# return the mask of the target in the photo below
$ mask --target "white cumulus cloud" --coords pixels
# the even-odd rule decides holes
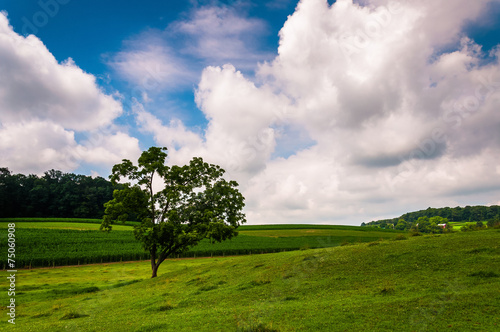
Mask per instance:
[[[122,106],[120,102],[100,89],[94,76],[83,71],[70,58],[60,63],[56,60],[40,39],[33,35],[25,37],[17,34],[9,24],[6,13],[0,11],[0,165],[7,167],[16,172],[32,173],[40,173],[53,168],[65,171],[71,171],[86,163],[93,164],[99,163],[108,165],[124,157],[137,155],[139,151],[138,140],[113,128],[113,121],[122,114]],[[90,138],[85,142],[79,142],[75,138],[76,134]]]
[[[7,17],[4,13],[0,13],[0,119],[1,123],[24,121],[33,119],[44,120],[55,120],[66,128],[76,130],[86,130],[109,124],[122,113],[121,104],[110,96],[103,93],[96,84],[95,77],[81,70],[70,58],[59,64],[40,39],[32,35],[25,37],[19,35],[9,26]]]
[[[281,30],[278,54],[274,60],[260,65],[255,84],[231,65],[205,68],[196,93],[196,103],[209,121],[206,131],[198,136],[178,124],[166,126],[157,121],[150,125],[156,133],[164,130],[176,134],[178,145],[173,154],[199,155],[224,166],[239,180],[246,198],[248,219],[253,223],[304,222],[358,223],[381,217],[395,217],[405,212],[430,206],[453,206],[461,204],[486,204],[500,197],[500,178],[497,165],[500,152],[500,71],[498,51],[487,54],[463,32],[465,26],[482,18],[491,1],[483,0],[474,2],[443,0],[438,1],[400,2],[369,0],[358,2],[339,0],[332,5],[323,0],[302,0]],[[274,155],[281,149],[278,138],[288,136],[292,129],[309,140],[296,145],[296,150],[286,156]],[[184,26],[195,30],[196,24]]]

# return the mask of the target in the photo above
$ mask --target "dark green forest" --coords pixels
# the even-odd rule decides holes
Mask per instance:
[[[435,217],[445,218],[451,222],[472,222],[495,221],[499,220],[500,214],[500,206],[494,205],[490,206],[473,206],[459,207],[459,206],[452,208],[448,207],[440,208],[428,208],[425,210],[418,210],[420,211],[406,213],[401,216],[396,218],[373,221],[362,225],[363,226],[382,227],[380,228],[392,227],[402,220],[410,224],[415,223],[419,218],[424,217],[430,218]]]
[[[14,174],[7,168],[0,168],[0,218],[33,217],[94,218],[101,219],[104,213],[103,204],[112,199],[114,187],[111,182],[101,177],[95,177],[66,173],[56,170],[46,171],[43,176]]]

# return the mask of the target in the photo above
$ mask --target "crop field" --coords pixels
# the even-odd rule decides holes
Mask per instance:
[[[134,238],[131,225],[114,225],[112,231],[108,233],[99,231],[99,221],[85,220],[90,222],[83,223],[64,219],[23,219],[22,221],[14,220],[16,224],[16,244],[19,249],[16,255],[17,265],[23,267],[47,267],[124,261],[141,260],[149,259],[148,254]],[[205,257],[250,254],[256,254],[304,249],[333,247],[358,242],[368,242],[396,237],[400,232],[381,230],[351,226],[305,225],[270,225],[268,226],[243,226],[239,228],[241,234],[230,240],[219,243],[211,243],[206,239],[179,257]],[[8,221],[1,221],[0,229],[7,228]],[[6,250],[6,243],[2,242],[0,250]]]
[[[458,231],[463,227],[461,226],[465,226],[469,224],[476,224],[476,222],[468,222],[462,221],[464,222],[450,222],[450,225],[454,227],[452,228],[456,231]],[[486,221],[483,223],[486,224]]]
[[[327,248],[294,251],[260,255],[167,260],[160,266],[158,278],[151,279],[149,262],[128,262],[54,268],[39,268],[18,271],[16,275],[16,325],[14,331],[130,331],[134,332],[157,331],[275,331],[279,332],[312,331],[500,331],[500,230],[486,230],[474,232],[458,232],[450,234],[407,237],[398,241],[384,240]],[[0,292],[0,331],[11,327],[7,322],[7,292]],[[1,278],[0,286],[3,290],[7,288],[7,279]]]
[[[22,222],[16,223],[16,228],[31,229],[39,228],[48,229],[59,229],[82,230],[99,230],[101,224],[93,223],[86,223],[66,222],[62,222],[54,221],[52,222]],[[129,225],[113,225],[113,231],[132,231],[133,227]],[[4,229],[8,223],[0,222],[0,229]]]
[[[75,223],[96,224],[100,225],[103,221],[100,219],[95,219],[73,218],[0,218],[0,224],[9,222],[13,222],[23,227],[22,225],[29,223],[32,225],[38,224],[43,225],[39,227],[41,227],[45,224],[52,222],[57,223],[68,223],[72,224]],[[120,223],[119,225],[133,226],[134,225],[139,224],[139,222],[127,221],[124,224]]]

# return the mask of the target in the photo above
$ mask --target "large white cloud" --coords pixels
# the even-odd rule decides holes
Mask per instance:
[[[55,119],[66,128],[77,130],[86,130],[109,124],[122,112],[121,104],[110,96],[103,93],[96,84],[96,80],[94,76],[84,72],[69,59],[59,64],[40,39],[32,35],[25,37],[19,35],[9,26],[7,17],[4,13],[0,13],[0,122],[13,122],[30,120],[34,118],[40,120]]]
[[[82,164],[109,165],[126,157],[136,156],[140,152],[137,139],[130,137],[121,130],[114,127],[113,122],[122,112],[121,103],[110,95],[104,93],[97,84],[94,76],[83,71],[70,59],[59,64],[40,39],[33,35],[25,37],[16,33],[9,24],[6,13],[0,11],[0,164],[16,172],[39,173],[54,168],[70,172]],[[76,134],[87,139],[80,142],[75,138]],[[123,153],[118,159],[116,151]]]
[[[0,150],[2,154],[0,158],[1,164],[19,172],[26,171],[43,171],[51,169],[56,169],[67,170],[77,167],[75,160],[67,157],[72,155],[72,150],[76,145],[74,138],[74,133],[67,131],[59,125],[50,122],[42,121],[32,121],[28,123],[14,123],[6,125],[0,127]]]
[[[221,67],[207,67],[204,71],[196,93],[196,101],[199,107],[209,121],[208,126],[203,134],[189,130],[178,120],[173,120],[167,125],[162,124],[158,118],[144,109],[143,105],[138,104],[135,108],[138,123],[141,128],[153,134],[157,143],[170,148],[170,163],[184,163],[194,156],[200,156],[220,165],[227,170],[238,180],[244,183],[266,167],[266,163],[275,149],[276,140],[279,136],[278,127],[288,106],[288,101],[285,97],[274,94],[271,89],[262,87],[258,88],[255,84],[247,79],[231,65]]]
[[[172,152],[174,162],[176,155],[201,155],[228,168],[230,175],[239,178],[247,203],[248,220],[253,223],[316,222],[358,223],[384,217],[393,217],[413,209],[460,204],[487,204],[500,198],[500,171],[498,165],[500,150],[500,67],[498,52],[488,55],[464,34],[464,26],[482,18],[491,1],[483,0],[474,2],[449,0],[408,2],[392,2],[384,0],[368,0],[355,3],[350,0],[339,0],[330,7],[325,0],[302,0],[280,31],[279,55],[271,62],[262,64],[257,73],[257,84],[230,66],[205,68],[197,90],[197,103],[209,121],[206,133],[198,136],[176,124],[174,129],[155,121],[154,132],[171,131],[187,139]],[[298,144],[293,155],[275,156],[280,151],[279,136],[286,137],[292,129],[310,139],[308,144]]]

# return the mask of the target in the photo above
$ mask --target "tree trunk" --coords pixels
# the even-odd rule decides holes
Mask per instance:
[[[150,255],[151,259],[152,274],[152,278],[157,277],[157,272],[159,264],[157,266],[156,261],[156,245],[153,245],[153,246],[150,252],[151,256]]]
[[[157,272],[159,265],[154,264],[156,265],[152,266],[152,277],[150,278],[154,278],[157,277]]]
[[[160,253],[157,260],[156,257],[156,245],[154,245],[151,251],[151,260],[152,274],[152,278],[158,277],[157,276],[157,271],[161,263],[168,257],[169,253],[164,251],[160,252]]]

